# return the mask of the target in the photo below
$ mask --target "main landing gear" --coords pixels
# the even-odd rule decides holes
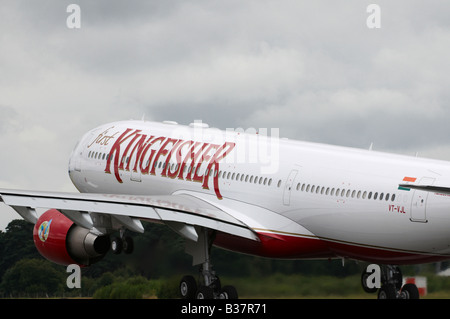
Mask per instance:
[[[111,239],[111,249],[114,254],[121,254],[119,253],[123,252],[126,254],[130,254],[133,252],[134,248],[134,243],[132,238],[124,235],[124,231],[120,229],[120,237],[115,237]]]
[[[183,277],[180,282],[179,289],[182,298],[187,299],[238,299],[238,294],[234,286],[222,286],[219,278],[212,269],[212,265],[210,261],[210,252],[212,244],[214,240],[215,232],[210,232],[206,229],[202,229],[204,231],[199,233],[199,237],[197,242],[187,240],[186,245],[186,251],[192,255],[194,259],[194,264],[201,264],[198,284],[194,277],[189,275]]]
[[[371,272],[367,270],[363,271],[361,278],[361,283],[365,292],[370,293],[374,293],[378,291],[378,299],[419,299],[419,292],[417,286],[414,284],[406,284],[402,286],[403,277],[400,269],[398,266],[390,265],[382,265],[377,269],[381,270],[381,273],[377,273],[377,271]],[[378,280],[380,287],[375,284]],[[379,276],[379,278],[375,277]]]
[[[213,281],[208,284],[204,281],[198,286],[196,281],[193,276],[187,275],[182,278],[180,282],[180,293],[182,298],[187,299],[238,299],[238,295],[235,287],[231,286],[227,286],[221,287],[220,279],[214,275]]]

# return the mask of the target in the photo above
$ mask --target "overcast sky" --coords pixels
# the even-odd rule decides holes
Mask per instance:
[[[363,148],[373,145],[378,150],[450,160],[450,1],[369,1],[354,0],[306,1],[263,0],[253,1],[97,1],[78,0],[64,1],[31,1],[9,0],[1,2],[0,15],[0,187],[58,191],[75,191],[67,174],[68,158],[79,137],[92,127],[115,120],[130,119],[171,120],[186,124],[199,119],[217,128],[279,128],[281,135],[291,138]],[[73,2],[81,8],[80,29],[67,27],[67,7]],[[367,20],[372,13],[366,10],[370,3],[379,4],[381,28],[368,29]],[[0,230],[4,229],[10,220],[21,217],[4,205],[0,205]]]

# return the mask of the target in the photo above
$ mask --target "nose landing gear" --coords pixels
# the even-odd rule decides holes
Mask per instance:
[[[362,287],[366,293],[374,293],[378,291],[378,299],[419,299],[419,292],[417,286],[414,284],[406,284],[402,286],[403,277],[400,269],[398,266],[390,265],[382,265],[380,268],[382,272],[378,274],[375,272],[363,271],[361,278]],[[381,285],[378,287],[370,280],[375,276],[380,276],[380,278],[376,278]]]

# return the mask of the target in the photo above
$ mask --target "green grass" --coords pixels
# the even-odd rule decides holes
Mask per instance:
[[[232,283],[237,289],[241,298],[337,298],[353,298],[357,296],[362,298],[366,297],[360,285],[360,280],[359,276],[352,276],[344,278],[339,278],[327,276],[315,276],[313,277],[301,275],[293,275],[287,276],[279,274],[276,274],[262,278],[241,278],[229,279],[223,278],[221,283],[225,284],[228,282]]]
[[[355,275],[341,278],[330,276],[315,276],[274,274],[269,276],[259,277],[235,278],[221,277],[222,285],[235,285],[241,299],[377,299],[377,294],[368,294],[364,292],[360,284],[360,275]],[[135,277],[116,281],[108,285],[99,288],[94,295],[94,298],[114,299],[119,298],[131,299],[142,298],[157,298],[164,299],[179,298],[178,291],[180,276],[175,276],[167,279],[149,280],[142,277]],[[423,299],[450,299],[450,278],[427,275],[428,293]]]
[[[222,285],[235,285],[241,299],[377,299],[377,293],[369,294],[364,292],[360,283],[360,275],[355,275],[341,278],[330,276],[315,276],[274,274],[269,276],[250,278],[233,278],[221,277]],[[422,299],[450,299],[450,278],[433,275],[427,275],[427,284],[428,294]],[[174,285],[178,282],[174,280]]]

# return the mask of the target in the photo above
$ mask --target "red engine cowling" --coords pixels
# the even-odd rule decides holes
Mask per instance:
[[[56,209],[51,209],[42,214],[35,225],[33,232],[33,236],[35,245],[40,254],[51,261],[62,265],[77,264],[81,266],[87,266],[96,262],[103,258],[110,246],[110,241],[109,236],[100,236],[90,233],[88,229],[78,226]]]

